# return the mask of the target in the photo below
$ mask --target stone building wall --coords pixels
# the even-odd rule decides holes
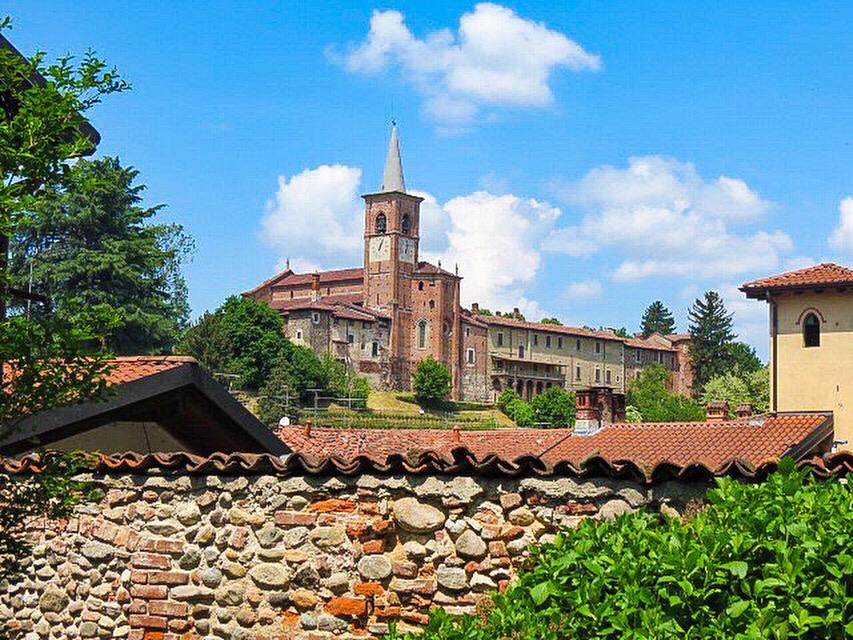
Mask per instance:
[[[490,358],[487,346],[487,327],[463,321],[461,323],[462,339],[461,358],[461,397],[466,400],[489,402],[496,400],[497,393],[493,391],[489,373],[490,366],[489,362]],[[473,363],[469,362],[468,349],[473,349]]]
[[[424,624],[430,607],[441,606],[452,612],[472,611],[480,597],[508,585],[526,556],[529,543],[547,543],[559,528],[576,526],[583,517],[606,518],[644,505],[670,514],[703,495],[706,486],[669,483],[650,486],[609,479],[496,479],[428,476],[290,477],[260,476],[114,475],[95,479],[104,492],[100,503],[78,506],[74,517],[58,526],[33,526],[34,553],[25,566],[25,577],[0,598],[0,620],[29,639],[126,637],[132,640],[191,640],[203,638],[322,640],[377,637],[394,620],[403,628]]]

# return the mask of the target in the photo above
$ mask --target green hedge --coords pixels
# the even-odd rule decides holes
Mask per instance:
[[[405,636],[425,640],[545,640],[562,638],[581,639],[781,639],[790,638],[838,639],[853,636],[853,496],[850,486],[836,481],[818,482],[811,479],[785,459],[777,472],[762,484],[744,484],[725,478],[708,495],[710,506],[684,521],[646,512],[625,515],[612,522],[585,521],[577,530],[562,531],[554,544],[533,550],[531,565],[505,593],[496,595],[490,607],[481,607],[482,615],[454,618],[434,609],[425,632]],[[389,638],[402,637],[393,630]]]

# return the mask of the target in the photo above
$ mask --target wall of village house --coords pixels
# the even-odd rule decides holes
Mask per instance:
[[[454,358],[453,339],[454,316],[457,311],[455,293],[458,282],[448,277],[419,277],[414,273],[411,282],[411,316],[412,324],[410,336],[401,355],[412,363],[412,367],[425,358],[430,356],[443,363],[452,371]],[[427,322],[427,339],[422,349],[419,342],[418,327],[419,322]]]
[[[378,321],[374,322],[352,320],[334,317],[332,313],[325,311],[298,310],[289,312],[285,326],[285,333],[294,343],[311,348],[316,354],[329,354],[342,360],[348,355],[355,369],[362,375],[366,376],[374,389],[386,389],[389,384],[389,368],[390,354],[389,347],[390,323]]]
[[[624,345],[620,342],[583,336],[561,335],[520,328],[492,325],[489,329],[488,347],[490,351],[508,358],[519,358],[519,345],[524,345],[524,360],[559,366],[565,377],[565,387],[571,390],[584,389],[594,386],[608,387],[619,393],[624,393],[625,388],[623,359]],[[515,374],[521,376],[529,372],[525,363],[520,369],[516,367]],[[495,369],[489,373],[499,374],[503,372]],[[600,345],[596,353],[596,344]]]
[[[312,289],[312,284],[309,282],[305,284],[292,286],[271,287],[271,292],[265,299],[276,301],[285,301],[293,299],[311,299],[313,294]],[[361,294],[363,287],[363,280],[322,283],[319,292],[319,300],[322,301],[323,296],[331,296],[349,294]]]
[[[625,347],[625,369],[626,385],[630,386],[631,382],[638,376],[644,367],[653,364],[660,364],[672,373],[667,383],[667,390],[678,393],[679,381],[678,370],[679,364],[677,352],[673,352]]]
[[[497,395],[493,390],[489,374],[490,358],[487,347],[488,331],[486,327],[474,325],[463,321],[461,325],[462,337],[461,360],[461,391],[462,399],[481,402],[491,402],[495,400]]]
[[[92,478],[104,493],[102,501],[79,506],[70,520],[47,528],[42,521],[32,526],[33,554],[25,563],[24,575],[0,597],[0,622],[32,639],[123,637],[131,639],[196,640],[209,636],[241,640],[288,639],[303,640],[374,638],[387,631],[389,622],[398,622],[403,629],[423,624],[431,607],[440,606],[453,613],[471,612],[482,597],[508,585],[527,556],[530,543],[548,543],[560,527],[574,527],[584,518],[608,518],[644,506],[673,516],[705,494],[705,485],[666,483],[651,487],[609,479],[491,479],[468,477],[228,477],[114,475]]]

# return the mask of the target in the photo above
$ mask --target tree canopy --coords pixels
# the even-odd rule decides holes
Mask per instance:
[[[694,388],[700,391],[711,377],[727,372],[732,367],[732,359],[730,345],[736,336],[732,329],[732,315],[726,309],[722,299],[716,291],[707,291],[702,298],[697,298],[689,311],[690,326],[689,330],[692,340],[690,351],[694,374]]]
[[[667,388],[668,379],[671,374],[665,367],[659,364],[652,364],[643,368],[630,385],[627,402],[632,409],[632,415],[635,419],[639,416],[645,422],[696,421],[703,420],[705,416],[704,408],[694,399],[672,393]]]
[[[188,320],[187,289],[180,270],[181,262],[192,251],[192,243],[178,224],[156,224],[151,221],[161,207],[139,207],[144,186],[136,183],[138,171],[122,166],[116,157],[97,160],[81,160],[68,170],[64,186],[45,191],[33,204],[30,214],[21,221],[12,237],[10,272],[12,285],[20,289],[31,288],[48,298],[50,304],[33,307],[35,319],[54,312],[62,316],[99,305],[115,310],[118,323],[105,338],[107,347],[118,354],[168,353]]]
[[[643,337],[647,337],[654,333],[658,333],[662,335],[669,335],[676,332],[676,326],[674,318],[669,309],[660,301],[655,301],[646,308],[643,314],[641,322],[641,330]]]
[[[449,398],[451,383],[451,374],[447,367],[430,356],[418,362],[413,378],[413,388],[417,402],[427,405],[436,405]]]

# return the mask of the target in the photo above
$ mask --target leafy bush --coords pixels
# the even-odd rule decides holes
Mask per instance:
[[[509,404],[507,415],[520,427],[529,427],[534,425],[535,421],[535,415],[533,409],[529,403],[518,397]]]
[[[510,407],[516,400],[521,400],[520,396],[514,388],[506,388],[499,396],[496,403],[498,408],[509,417],[512,417],[510,411]]]
[[[704,407],[691,398],[675,394],[667,390],[666,386],[670,373],[666,368],[659,364],[645,366],[631,384],[628,396],[628,404],[633,405],[642,417],[644,422],[693,421],[703,420],[705,416]]]
[[[576,401],[575,394],[566,390],[560,386],[553,386],[535,397],[530,403],[534,416],[534,421],[538,426],[559,427],[570,427],[574,425],[576,410]]]
[[[643,422],[643,417],[640,411],[633,405],[628,405],[626,408],[625,421],[629,423],[639,423]]]
[[[352,407],[365,408],[371,387],[366,377],[358,375],[353,369],[340,360],[327,355],[321,358],[321,363],[327,379],[326,387],[328,394],[337,399],[352,398]]]
[[[711,401],[726,401],[729,406],[730,417],[734,417],[738,405],[742,403],[750,403],[755,413],[766,413],[769,409],[769,373],[766,366],[751,372],[745,372],[740,369],[714,377],[706,383],[702,396],[702,402],[706,404]]]
[[[435,405],[440,403],[450,395],[451,375],[447,367],[430,356],[420,361],[417,366],[413,379],[413,389],[418,402],[427,405]]]
[[[493,596],[493,607],[482,616],[452,617],[441,611],[433,611],[425,631],[405,636],[422,640],[533,640],[582,639],[729,640],[802,638],[835,640],[853,635],[853,599],[850,592],[853,558],[849,536],[853,526],[853,493],[846,483],[812,481],[787,458],[764,484],[747,485],[724,477],[708,495],[709,506],[686,521],[645,512],[624,515],[612,522],[584,521],[578,529],[561,532],[554,544],[533,550],[531,565],[505,593]],[[393,629],[389,639],[401,638]]]

